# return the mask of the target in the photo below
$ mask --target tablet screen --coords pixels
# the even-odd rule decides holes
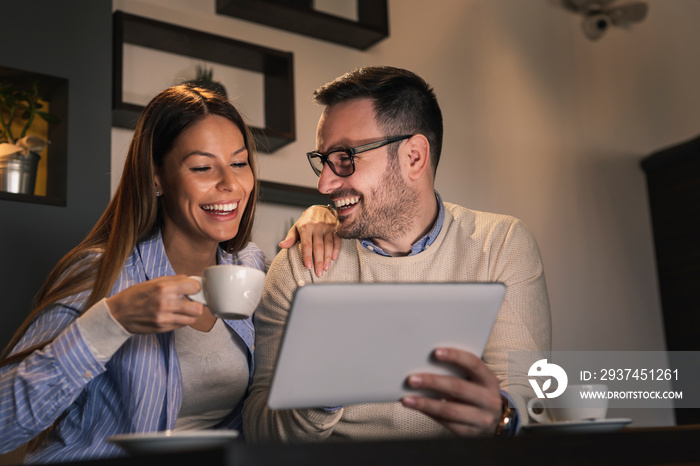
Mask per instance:
[[[419,372],[450,373],[452,369],[433,361],[431,354],[436,347],[445,346],[466,350],[481,356],[505,294],[505,286],[500,283],[345,283],[307,285],[297,288],[277,359],[268,404],[273,409],[306,408],[377,402],[397,401],[404,395],[417,392],[404,385],[409,374]]]

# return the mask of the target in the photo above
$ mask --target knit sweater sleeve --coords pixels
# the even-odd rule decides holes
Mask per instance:
[[[323,440],[330,436],[336,423],[340,420],[344,409],[329,411],[321,409],[287,410],[272,410],[267,405],[267,400],[274,370],[274,365],[291,305],[292,298],[297,287],[313,280],[312,274],[301,265],[300,252],[297,247],[281,251],[274,260],[268,272],[265,290],[260,304],[255,313],[256,338],[255,343],[255,373],[243,411],[244,432],[247,440],[253,443],[268,441],[294,442]]]
[[[484,360],[501,382],[501,388],[507,391],[512,398],[521,414],[521,420],[527,424],[526,408],[525,404],[532,395],[527,372],[529,365],[521,361],[537,360],[535,354],[546,355],[551,349],[551,325],[550,308],[543,267],[538,246],[534,236],[522,221],[510,217],[509,222],[501,222],[492,236],[493,241],[487,241],[489,261],[489,274],[493,280],[505,283],[508,289],[484,353]]]

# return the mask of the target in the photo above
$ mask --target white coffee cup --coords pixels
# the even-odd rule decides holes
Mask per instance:
[[[608,392],[608,386],[601,384],[591,384],[589,385],[569,385],[562,395],[554,398],[532,398],[527,404],[528,413],[532,419],[540,423],[592,420],[605,419],[609,402],[606,398],[587,398],[581,393],[598,393],[602,394]]]
[[[226,319],[245,319],[251,316],[259,303],[264,286],[265,274],[262,270],[236,265],[217,265],[205,269],[202,277],[195,276],[189,277],[199,281],[201,285],[200,292],[187,296],[193,300],[208,306],[213,315]]]

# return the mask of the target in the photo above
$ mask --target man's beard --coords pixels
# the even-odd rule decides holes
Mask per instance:
[[[336,233],[342,238],[369,238],[390,241],[403,235],[411,228],[413,219],[417,215],[418,197],[416,190],[410,187],[402,178],[398,162],[398,157],[391,157],[379,186],[372,189],[368,204],[367,196],[361,195],[361,208],[357,217],[352,223],[345,223],[341,220]]]

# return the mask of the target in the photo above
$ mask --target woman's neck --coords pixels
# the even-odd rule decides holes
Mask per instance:
[[[217,258],[218,244],[214,243],[204,245],[194,243],[190,241],[175,237],[170,237],[163,231],[163,242],[167,257],[172,267],[176,274],[192,275],[201,276],[204,269],[217,264]]]

